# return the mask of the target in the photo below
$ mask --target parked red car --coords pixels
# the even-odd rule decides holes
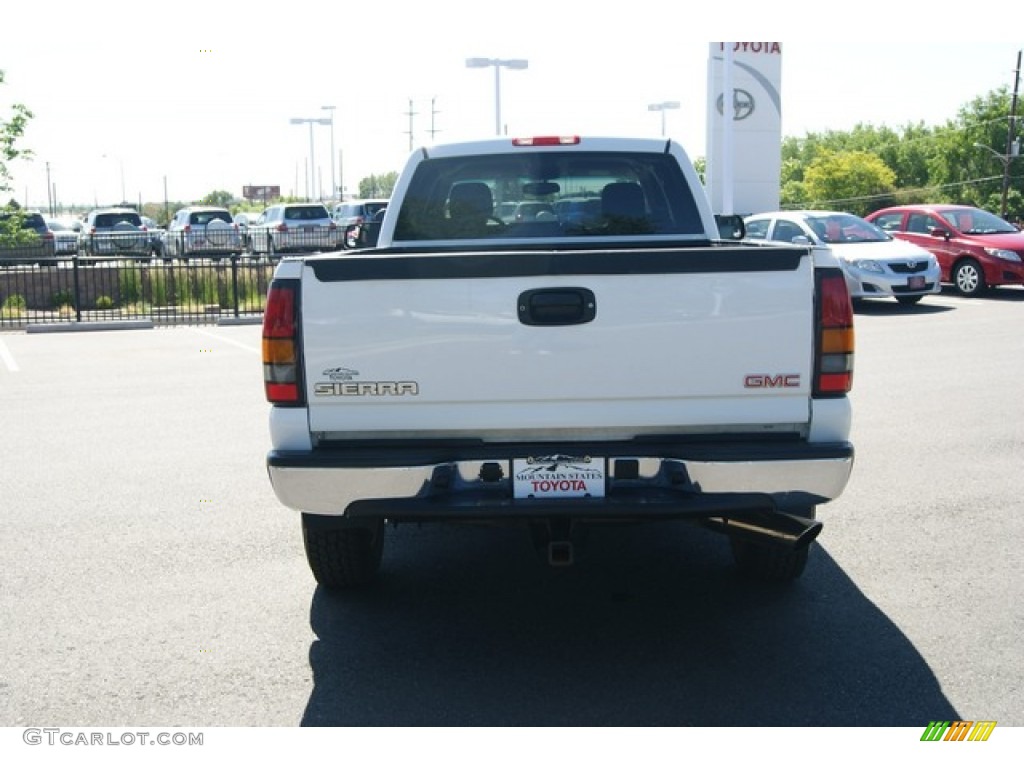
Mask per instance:
[[[915,243],[935,255],[939,263],[943,282],[954,284],[958,291],[965,296],[977,296],[990,286],[1007,285],[1024,285],[1024,233],[997,216],[981,209],[962,205],[936,204],[898,206],[878,210],[865,218],[896,237]]]

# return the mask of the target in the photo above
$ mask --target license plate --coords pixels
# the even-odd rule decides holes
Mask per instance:
[[[518,499],[534,498],[539,499],[566,498],[605,497],[606,463],[604,457],[553,454],[513,459],[514,497]]]
[[[913,289],[921,289],[925,288],[926,282],[924,276],[913,276],[908,279],[908,288]]]

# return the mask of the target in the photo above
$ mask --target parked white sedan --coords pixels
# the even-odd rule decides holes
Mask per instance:
[[[845,212],[804,210],[768,212],[750,216],[745,219],[747,240],[773,241],[827,247],[837,256],[843,266],[852,299],[892,297],[902,304],[915,304],[925,296],[941,292],[939,265],[934,256],[916,245],[894,238],[875,225],[861,218]]]

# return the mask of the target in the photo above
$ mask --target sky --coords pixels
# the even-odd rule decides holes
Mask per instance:
[[[468,69],[466,58],[527,59],[527,70],[500,69],[501,122],[504,133],[660,136],[662,114],[648,110],[650,104],[676,100],[681,106],[664,114],[666,135],[679,140],[693,157],[704,156],[709,40],[781,38],[795,29],[793,19],[807,18],[810,36],[782,41],[782,136],[850,129],[859,123],[898,128],[909,123],[943,124],[974,98],[1013,84],[1020,39],[986,30],[987,42],[953,41],[959,30],[947,26],[920,31],[929,42],[909,41],[899,14],[912,14],[875,0],[859,3],[855,23],[829,23],[821,3],[787,0],[785,19],[764,4],[720,2],[715,13],[730,22],[693,23],[688,6],[660,0],[635,0],[611,13],[592,3],[521,0],[507,4],[448,0],[423,3],[356,4],[307,0],[301,5],[250,6],[181,0],[170,5],[93,0],[86,10],[65,14],[24,3],[3,11],[6,29],[47,30],[46,34],[5,35],[0,52],[0,120],[8,120],[12,103],[23,103],[35,114],[18,146],[33,151],[33,161],[14,161],[11,196],[29,207],[46,210],[50,193],[60,205],[106,205],[126,198],[132,202],[195,201],[217,189],[240,195],[243,185],[277,185],[284,194],[327,196],[335,183],[354,195],[363,177],[400,170],[412,147],[495,135],[495,68]],[[822,29],[839,30],[848,40],[825,39]],[[873,35],[877,42],[852,42],[853,32]],[[330,124],[291,123],[292,119],[328,119]]]

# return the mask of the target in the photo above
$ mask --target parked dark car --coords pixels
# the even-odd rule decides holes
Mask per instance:
[[[6,242],[0,239],[0,266],[9,266],[23,264],[41,264],[51,263],[56,260],[54,234],[48,227],[44,217],[39,212],[25,212],[21,215],[21,224],[20,233],[12,233],[11,237],[15,238],[16,242]],[[0,221],[7,221],[14,215],[9,211],[0,211]]]
[[[346,249],[355,247],[359,234],[359,226],[368,222],[379,221],[388,204],[389,199],[364,199],[362,200],[351,200],[335,204],[332,210],[332,217],[337,224],[339,230],[343,235],[343,245]]]
[[[1002,285],[1024,285],[1024,234],[1011,224],[989,212],[972,206],[935,204],[931,205],[911,205],[890,207],[871,213],[867,219],[895,237],[915,243],[935,255],[940,265],[943,282],[953,284],[963,296],[981,295],[987,287]]]

